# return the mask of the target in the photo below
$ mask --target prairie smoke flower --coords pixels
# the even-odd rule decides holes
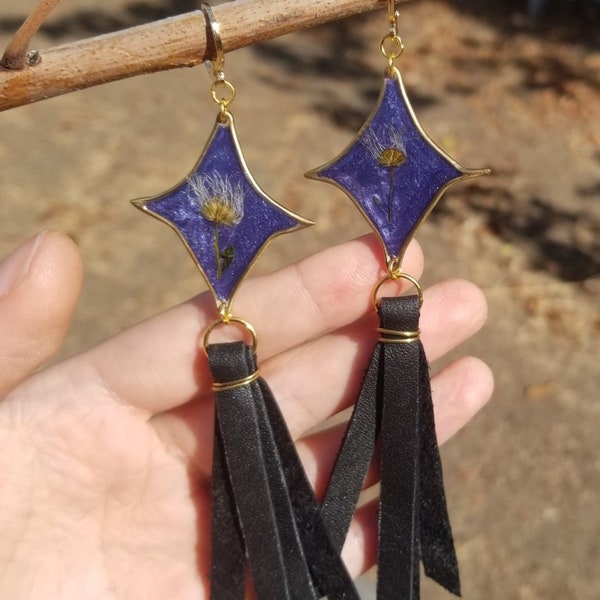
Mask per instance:
[[[234,258],[235,248],[231,245],[221,251],[219,240],[219,226],[232,227],[239,224],[243,216],[243,208],[244,192],[240,183],[234,184],[225,176],[221,176],[218,172],[211,175],[196,175],[188,179],[193,202],[197,202],[199,214],[205,219],[214,224],[213,245],[215,254],[217,279],[221,278],[224,270],[230,265]]]
[[[405,147],[400,130],[389,124],[382,133],[380,138],[373,129],[368,129],[360,141],[373,158],[381,166],[389,170],[389,178],[390,182],[387,211],[388,221],[391,225],[393,218],[394,173],[395,169],[403,165],[406,159]]]

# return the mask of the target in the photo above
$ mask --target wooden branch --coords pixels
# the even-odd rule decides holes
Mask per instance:
[[[16,70],[20,70],[26,67],[28,63],[27,58],[27,53],[30,41],[37,32],[52,9],[57,5],[60,0],[40,0],[34,9],[16,33],[7,47],[5,52],[0,62],[0,66],[9,69]],[[30,61],[29,64],[35,64],[38,60],[38,55],[36,54],[35,59]]]
[[[147,73],[182,67],[190,67],[207,60],[206,25],[203,12],[198,11],[89,39],[63,45],[40,52],[38,64],[16,71],[0,68],[0,110],[5,110],[92,86]],[[386,6],[388,0],[238,0],[213,7],[213,12],[221,27],[221,34],[224,52],[230,51],[292,32]],[[383,19],[382,32],[386,25]]]

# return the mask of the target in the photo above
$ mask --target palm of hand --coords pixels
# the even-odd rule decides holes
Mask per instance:
[[[0,438],[4,441],[0,470],[2,474],[0,525],[6,548],[13,547],[12,555],[1,558],[7,576],[2,583],[16,598],[195,598],[201,597],[198,587],[204,587],[199,574],[207,573],[205,565],[209,503],[209,490],[205,479],[176,449],[168,449],[146,414],[123,403],[98,385],[89,385],[86,393],[63,397],[37,396],[35,388],[9,397],[0,407]],[[31,395],[35,396],[36,407],[31,406]]]
[[[36,368],[56,352],[69,323],[80,285],[81,267],[73,243],[58,235],[45,233],[0,264],[0,277],[28,255],[26,273],[0,299],[0,325],[5,342],[0,348],[0,428],[0,597],[18,600],[91,600],[102,599],[195,600],[208,597],[210,490],[213,406],[206,360],[198,358],[198,333],[205,330],[215,311],[210,298],[201,297],[147,321],[82,354],[32,375]],[[326,251],[270,276],[248,282],[239,296],[240,313],[256,326],[265,339],[259,349],[260,369],[275,393],[317,494],[322,493],[344,426],[311,435],[306,432],[353,402],[374,331],[363,319],[368,314],[372,284],[380,274],[375,241],[369,237]],[[430,359],[438,358],[480,328],[485,318],[485,301],[473,285],[457,281],[440,284],[426,292],[421,335]],[[475,358],[463,358],[450,364],[432,380],[438,438],[442,443],[470,419],[491,395],[492,379],[487,367]],[[376,505],[367,505],[358,512],[342,555],[352,573],[358,573],[372,564],[376,525]],[[415,246],[406,256],[406,266],[417,275],[422,265]],[[376,483],[377,473],[369,474],[367,484]]]

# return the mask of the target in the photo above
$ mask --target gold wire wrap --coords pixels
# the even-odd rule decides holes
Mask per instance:
[[[420,337],[420,330],[414,331],[398,331],[381,328],[377,328],[376,331],[382,335],[378,341],[384,343],[401,344],[405,344],[417,342]]]
[[[252,374],[245,378],[224,383],[220,383],[214,382],[212,386],[212,390],[216,392],[230,391],[248,385],[257,380],[261,376],[258,370]]]
[[[257,335],[253,326],[246,321],[240,318],[232,316],[229,314],[224,314],[221,319],[212,323],[207,329],[203,337],[203,347],[206,353],[207,353],[209,342],[209,338],[212,332],[219,326],[227,326],[233,324],[241,325],[251,336],[251,343],[253,351],[255,352],[257,347]]]

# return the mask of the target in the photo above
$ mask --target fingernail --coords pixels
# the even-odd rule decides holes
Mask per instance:
[[[39,233],[20,246],[0,262],[0,298],[8,295],[15,286],[24,279],[27,274],[41,242],[45,236],[45,231]]]

